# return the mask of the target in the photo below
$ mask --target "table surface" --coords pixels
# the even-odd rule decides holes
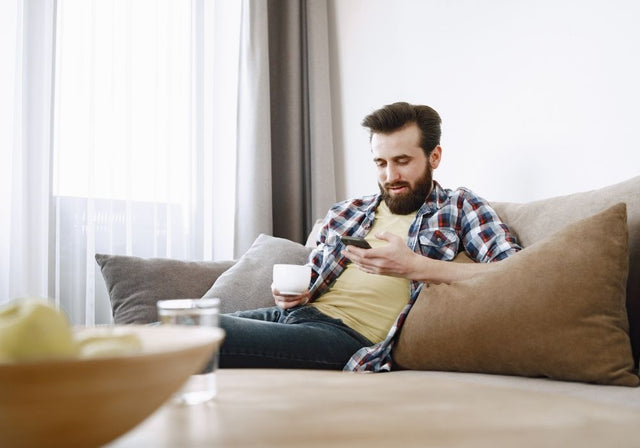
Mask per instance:
[[[194,406],[165,405],[134,429],[108,445],[110,448],[147,447],[330,446],[470,446],[475,447],[516,446],[522,447],[581,446],[640,446],[636,428],[640,427],[640,410],[606,404],[575,397],[536,392],[429,376],[413,375],[409,372],[395,372],[391,374],[353,374],[349,373],[293,370],[222,370],[217,371],[218,395],[213,402]]]

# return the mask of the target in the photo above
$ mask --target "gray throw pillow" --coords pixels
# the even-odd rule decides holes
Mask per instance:
[[[242,310],[254,309],[275,305],[271,292],[273,264],[305,264],[312,249],[286,239],[261,234],[243,256],[238,260],[236,264],[223,274],[202,297],[216,297],[221,299],[221,313],[227,313]]]
[[[233,265],[234,261],[206,262],[190,262],[178,260],[155,258],[148,259],[130,256],[96,254],[95,258],[100,268],[108,290],[115,324],[149,323],[157,321],[156,301],[164,299],[185,298],[198,298],[210,287],[220,274]]]

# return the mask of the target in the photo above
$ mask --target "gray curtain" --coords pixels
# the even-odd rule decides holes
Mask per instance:
[[[316,219],[321,218],[336,198],[335,189],[329,72],[328,28],[326,0],[244,0],[243,8],[240,62],[236,207],[235,256],[241,255],[261,232],[303,242]]]

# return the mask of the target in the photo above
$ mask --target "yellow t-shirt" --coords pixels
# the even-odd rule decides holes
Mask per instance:
[[[410,281],[402,278],[366,273],[350,262],[343,272],[326,292],[311,304],[327,315],[342,320],[345,324],[375,343],[382,341],[386,336],[391,326],[410,298]],[[374,224],[366,238],[373,248],[388,244],[386,241],[375,239],[374,234],[385,231],[393,233],[407,239],[409,228],[415,217],[415,213],[407,215],[393,215],[383,200],[377,209]]]

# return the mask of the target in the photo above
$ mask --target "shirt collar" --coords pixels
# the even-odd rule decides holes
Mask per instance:
[[[431,210],[437,210],[443,207],[448,198],[447,192],[441,186],[438,182],[434,180],[432,190],[426,200],[425,205]]]

